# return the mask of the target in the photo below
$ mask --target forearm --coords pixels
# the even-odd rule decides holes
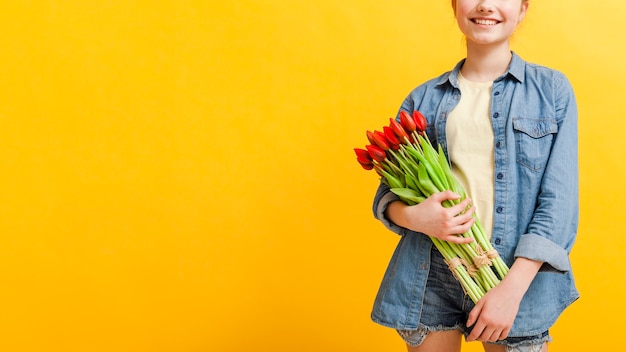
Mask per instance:
[[[392,193],[387,185],[381,182],[377,190],[375,195],[372,209],[374,217],[378,220],[389,230],[397,234],[402,235],[406,229],[399,226],[392,221],[387,216],[387,211],[388,205],[401,199],[398,196]]]
[[[410,220],[407,215],[405,210],[409,205],[399,200],[389,203],[385,212],[385,216],[391,221],[395,224],[401,227],[409,229],[411,228]]]
[[[510,293],[510,295],[516,298],[520,301],[528,289],[543,263],[544,262],[537,261],[521,257],[515,258],[515,260],[508,273],[499,285]]]

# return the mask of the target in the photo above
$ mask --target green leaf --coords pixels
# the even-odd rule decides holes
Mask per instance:
[[[417,178],[409,174],[406,174],[405,177],[406,187],[411,189],[415,191],[421,196],[420,189],[419,187]]]
[[[390,190],[401,198],[406,199],[412,201],[416,203],[419,203],[425,200],[426,198],[416,191],[409,188],[391,188]]]
[[[440,144],[439,148],[438,153],[439,164],[444,174],[445,179],[449,189],[458,194],[464,199],[466,198],[466,193],[463,187],[455,177],[451,171],[449,163]]]
[[[404,186],[403,182],[389,173],[383,170],[381,170],[387,181],[390,188],[404,188]]]
[[[440,191],[435,185],[428,174],[425,164],[420,164],[418,168],[418,180],[420,187],[424,195],[429,196]]]

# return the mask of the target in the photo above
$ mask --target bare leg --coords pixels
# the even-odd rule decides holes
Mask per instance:
[[[407,345],[408,352],[461,352],[461,339],[462,333],[458,330],[450,330],[448,331],[436,331],[430,332],[424,340],[424,342],[418,346],[414,347]]]

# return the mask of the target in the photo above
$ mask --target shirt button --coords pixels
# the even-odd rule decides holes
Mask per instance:
[[[498,118],[499,117],[499,113],[497,112],[493,114],[494,119],[495,118]]]
[[[502,213],[503,212],[503,208],[501,207],[497,207],[496,212],[498,213]]]
[[[498,149],[499,148],[501,147],[501,142],[498,141],[495,145]]]
[[[498,96],[500,93],[501,92],[497,91],[494,93],[494,96]]]
[[[500,180],[504,178],[504,177],[503,173],[498,173],[497,178],[498,179]]]
[[[496,238],[494,242],[497,246],[498,245],[501,243],[501,239],[500,238]]]

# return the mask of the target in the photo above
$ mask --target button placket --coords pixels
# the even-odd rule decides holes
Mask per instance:
[[[500,124],[505,123],[499,119],[501,116],[500,111],[502,108],[501,102],[502,92],[502,87],[501,82],[496,82],[494,83],[491,107],[491,112],[493,120],[494,134],[497,139],[499,135],[495,132],[500,129]],[[496,150],[494,151],[496,159],[494,167],[495,179],[496,183],[502,184],[505,178],[505,174],[499,170],[497,159],[498,154],[504,152],[500,149],[504,146],[504,141],[500,140],[496,140],[495,145]],[[495,211],[496,214],[502,214],[504,211],[504,207],[496,204]],[[498,246],[501,242],[501,238],[494,238],[494,244]],[[496,189],[498,189],[499,185],[496,185]],[[498,202],[497,198],[495,202]]]

